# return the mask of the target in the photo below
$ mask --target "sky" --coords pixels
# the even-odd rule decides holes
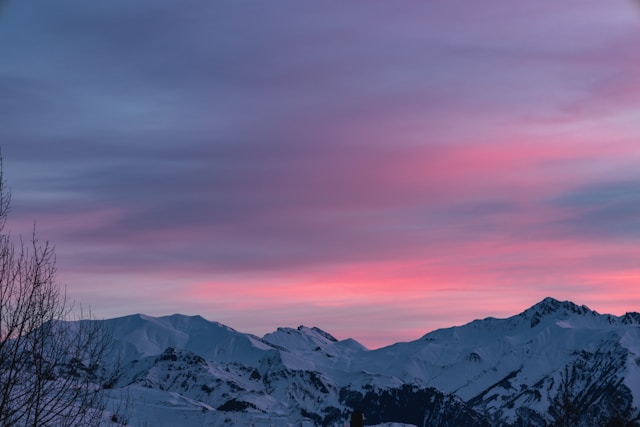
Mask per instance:
[[[490,316],[508,318],[548,296],[584,304],[600,312],[620,315],[640,309],[640,7],[632,0],[541,0],[533,2],[457,0],[340,2],[157,0],[90,2],[82,0],[0,1],[0,143],[12,205],[8,226],[13,236],[29,235],[35,225],[38,238],[55,243],[59,281],[72,299],[103,319],[140,312],[150,315],[197,314],[259,336],[280,326],[315,325],[340,338],[352,337],[371,348],[418,338],[432,330]]]

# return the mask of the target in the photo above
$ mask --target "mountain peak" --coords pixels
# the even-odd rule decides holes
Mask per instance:
[[[570,301],[560,301],[551,297],[547,297],[530,308],[524,311],[521,315],[531,318],[531,327],[534,327],[541,322],[544,317],[560,312],[567,313],[567,314],[572,313],[583,316],[589,314],[596,315],[597,313],[585,305],[580,306]]]
[[[576,313],[581,315],[595,312],[585,305],[580,306],[570,301],[561,301],[551,297],[547,297],[532,307],[543,314],[549,314],[561,310],[561,309]]]
[[[626,312],[622,317],[622,323],[625,324],[640,325],[640,313],[636,312]]]
[[[327,332],[315,326],[310,328],[303,325],[300,325],[297,329],[298,331],[303,332],[310,331],[330,341],[334,342],[338,342],[338,340],[333,336]]]

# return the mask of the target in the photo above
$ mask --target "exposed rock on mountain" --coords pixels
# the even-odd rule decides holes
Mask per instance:
[[[186,425],[343,426],[354,409],[365,412],[367,424],[400,423],[419,426],[465,426],[640,425],[640,313],[629,313],[619,317],[595,312],[587,307],[548,298],[517,315],[506,319],[486,318],[461,326],[434,331],[417,340],[370,351],[352,339],[340,341],[318,327],[281,328],[260,338],[202,318],[177,315],[158,318],[137,315],[105,321],[116,338],[122,373],[111,390],[114,403],[124,390],[134,403],[129,419],[131,425]]]

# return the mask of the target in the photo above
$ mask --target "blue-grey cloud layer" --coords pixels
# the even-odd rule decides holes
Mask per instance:
[[[601,248],[583,255],[586,264],[607,266],[613,258],[616,269],[632,269],[633,256],[610,249],[611,243],[637,244],[639,231],[637,95],[640,74],[639,33],[631,2],[586,1],[476,4],[439,1],[403,5],[380,2],[333,5],[282,1],[273,3],[184,1],[92,2],[64,0],[55,2],[13,1],[0,8],[0,136],[7,178],[14,194],[13,220],[22,233],[36,219],[41,234],[57,242],[64,270],[106,275],[196,273],[201,277],[241,277],[248,272],[278,279],[302,271],[341,271],[351,265],[374,265],[407,262],[414,281],[427,280],[425,265],[477,276],[488,274],[482,285],[510,274],[509,283],[530,282],[533,275],[563,274],[569,280],[584,281],[571,272],[579,268],[543,248],[562,244]]]

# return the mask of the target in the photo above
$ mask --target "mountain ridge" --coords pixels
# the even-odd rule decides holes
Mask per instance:
[[[112,332],[123,358],[121,371],[113,390],[128,391],[135,402],[152,402],[157,416],[138,408],[131,416],[132,424],[170,425],[179,417],[181,425],[281,425],[326,426],[343,425],[352,410],[359,409],[368,414],[369,423],[403,423],[407,425],[470,426],[552,426],[572,410],[580,414],[573,425],[605,425],[612,420],[623,420],[630,425],[640,425],[640,314],[633,312],[620,316],[599,313],[586,306],[548,297],[520,313],[503,319],[488,317],[457,326],[435,330],[415,340],[369,350],[353,339],[338,340],[329,333],[317,327],[278,328],[262,337],[243,333],[225,325],[196,316],[175,315],[158,317],[134,315],[103,321]]]

